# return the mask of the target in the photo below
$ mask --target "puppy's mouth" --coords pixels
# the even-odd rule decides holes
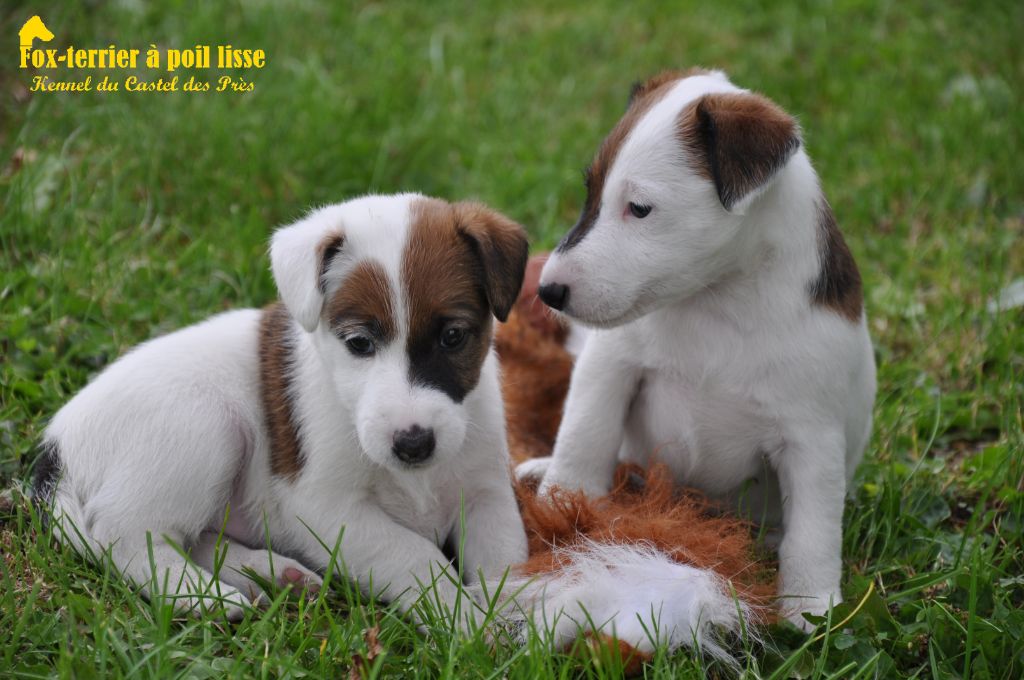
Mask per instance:
[[[399,469],[403,471],[415,471],[427,469],[434,465],[437,459],[436,454],[425,460],[419,461],[405,461],[393,456],[393,459],[396,466]]]
[[[657,296],[652,292],[643,292],[621,310],[605,310],[599,309],[581,310],[577,309],[570,303],[567,308],[557,313],[572,319],[585,327],[600,329],[609,329],[619,327],[635,320],[645,315],[657,307]]]
[[[444,458],[443,454],[435,453],[428,458],[420,460],[404,460],[390,452],[385,453],[381,451],[373,455],[364,453],[368,461],[377,468],[393,472],[415,474],[428,470],[437,464],[439,458]]]
[[[611,316],[589,315],[580,315],[575,313],[571,310],[566,310],[560,313],[571,318],[583,326],[598,329],[609,329],[617,327],[636,319],[643,314],[631,308],[622,314]]]

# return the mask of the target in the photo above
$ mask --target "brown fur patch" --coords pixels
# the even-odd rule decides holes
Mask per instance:
[[[394,292],[383,265],[375,261],[363,261],[349,274],[325,307],[325,317],[333,332],[339,336],[348,331],[360,328],[371,334],[380,344],[392,341],[398,335],[394,306]]]
[[[402,264],[402,280],[409,306],[409,336],[407,348],[414,382],[438,387],[459,403],[476,384],[491,341],[492,311],[506,315],[519,289],[527,256],[526,235],[519,226],[495,212],[477,204],[467,203],[450,204],[436,199],[419,199],[412,205],[412,225]],[[453,324],[464,329],[468,336],[459,350],[445,350],[440,345],[441,331]]]
[[[811,296],[814,304],[829,308],[852,322],[860,321],[863,308],[862,282],[857,265],[838,227],[833,211],[825,199],[821,198],[818,205],[819,230],[818,234],[821,268],[818,276],[811,286]]]
[[[502,366],[502,394],[506,410],[507,434],[511,456],[515,465],[529,458],[549,455],[552,450],[562,415],[562,406],[567,394],[573,363],[571,356],[559,345],[548,341],[544,331],[529,323],[528,318],[516,309],[510,316],[508,322],[500,325],[495,335],[495,347]]]
[[[662,99],[676,82],[692,74],[680,71],[665,71],[638,85],[634,86],[627,111],[604,140],[585,174],[586,199],[579,220],[557,247],[559,251],[565,251],[577,245],[586,235],[593,226],[599,214],[604,186],[607,175],[628,135],[651,108]]]
[[[290,336],[293,331],[293,320],[285,306],[280,301],[263,309],[259,335],[259,356],[262,404],[271,448],[270,455],[271,472],[275,475],[292,479],[300,472],[303,465],[303,457],[298,430],[294,418],[293,407],[289,393],[292,379],[292,342]]]
[[[644,665],[653,661],[653,654],[641,651],[629,644],[606,633],[598,633],[588,630],[583,633],[588,651],[594,659],[601,660],[605,654],[610,654],[613,658],[617,655],[622,664],[623,677],[636,677],[642,675]]]
[[[694,76],[705,75],[710,75],[713,71],[700,67],[693,67],[683,70],[666,70],[644,81],[637,81],[632,87],[629,102],[631,105],[636,97],[641,97],[651,93],[661,88],[665,85],[669,85],[686,78]]]
[[[460,234],[468,241],[482,264],[484,276],[483,285],[493,314],[502,322],[506,319],[520,291],[528,258],[528,243],[525,232],[521,226],[504,216],[479,203],[461,202],[453,205]]]
[[[333,258],[342,248],[344,241],[344,237],[341,233],[327,235],[318,245],[316,250],[318,266],[317,269],[317,285],[322,294],[326,292],[324,279]]]
[[[677,134],[685,149],[689,151],[693,169],[714,183],[722,205],[729,210],[743,197],[769,180],[800,146],[799,130],[794,119],[774,103],[759,95],[747,93],[707,94],[684,108],[677,121]]]
[[[529,539],[529,560],[517,568],[527,575],[556,571],[561,565],[557,549],[582,545],[586,541],[629,544],[644,543],[655,547],[677,562],[712,571],[731,582],[738,595],[758,609],[758,618],[767,618],[767,607],[774,594],[772,575],[755,559],[749,523],[732,517],[711,515],[708,502],[695,492],[676,491],[670,471],[659,464],[646,471],[635,466],[620,465],[611,494],[598,499],[589,499],[579,492],[556,491],[551,500],[539,499],[533,489],[520,482],[516,489]]]
[[[544,255],[531,257],[520,295],[506,322],[499,325],[495,333],[495,347],[502,366],[502,394],[506,411],[507,434],[511,456],[515,465],[530,458],[549,455],[553,448],[562,415],[562,407],[567,394],[574,359],[564,348],[566,329],[537,297],[540,273],[546,259]]]

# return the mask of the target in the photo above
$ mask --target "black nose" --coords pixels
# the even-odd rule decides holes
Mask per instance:
[[[569,294],[569,288],[565,285],[554,283],[548,283],[540,287],[538,293],[541,300],[550,307],[557,310],[562,310],[565,306],[567,302]]]
[[[392,450],[395,456],[406,463],[413,464],[421,463],[431,456],[435,447],[435,437],[432,429],[424,429],[417,424],[407,430],[398,431],[394,433]]]

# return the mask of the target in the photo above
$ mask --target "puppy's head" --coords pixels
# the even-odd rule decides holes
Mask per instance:
[[[519,292],[527,257],[527,240],[521,226],[477,203],[449,203],[412,194],[393,196],[370,196],[317,210],[304,219],[275,233],[271,248],[272,269],[284,304],[311,338],[324,372],[330,375],[341,405],[354,416],[357,438],[363,452],[378,464],[405,469],[454,455],[461,449],[468,428],[466,401],[472,398],[491,346],[492,318],[505,319]]]
[[[540,295],[547,304],[586,324],[605,327],[620,325],[662,305],[685,298],[713,284],[733,266],[736,239],[742,236],[743,216],[801,145],[796,121],[767,99],[733,86],[721,72],[693,71],[686,73],[665,73],[634,87],[627,112],[604,141],[586,173],[586,199],[581,216],[548,261],[542,273]]]

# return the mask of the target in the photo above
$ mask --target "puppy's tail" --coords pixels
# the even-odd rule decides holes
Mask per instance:
[[[44,528],[50,529],[56,539],[67,542],[81,550],[87,543],[82,533],[87,525],[85,521],[85,511],[81,504],[68,489],[63,480],[66,471],[61,455],[59,443],[53,439],[44,439],[38,447],[39,453],[34,464],[32,476],[31,499]]]
[[[759,617],[758,608],[738,597],[725,580],[713,571],[679,563],[654,547],[646,544],[605,543],[589,540],[570,547],[557,549],[556,556],[563,567],[549,573],[511,578],[505,585],[505,592],[515,599],[508,615],[524,631],[533,626],[541,635],[548,634],[555,649],[567,649],[580,634],[590,639],[615,640],[623,654],[642,661],[650,659],[658,645],[673,650],[683,647],[692,648],[735,667],[738,663],[729,650],[730,642],[741,641],[751,645],[759,644],[756,634]]]
[[[34,464],[32,480],[32,499],[37,509],[41,511],[41,517],[48,519],[54,496],[63,470],[58,443],[54,440],[43,440],[38,447],[39,452]]]

